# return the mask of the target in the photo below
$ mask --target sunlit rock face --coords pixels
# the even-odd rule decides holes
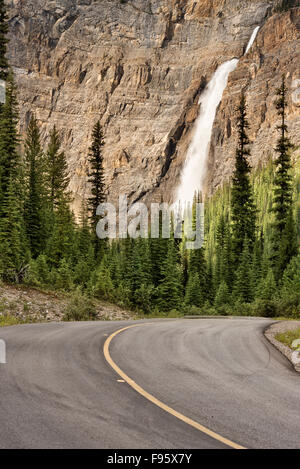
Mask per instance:
[[[253,146],[253,160],[255,164],[266,157],[272,147],[277,119],[272,103],[282,72],[288,74],[288,84],[295,83],[288,111],[291,133],[297,130],[299,139],[299,92],[296,84],[299,79],[299,9],[280,15],[270,14],[275,1],[247,0],[94,0],[10,0],[9,4],[10,26],[9,56],[15,71],[19,92],[21,132],[25,131],[32,112],[36,113],[44,139],[54,123],[60,129],[69,164],[75,211],[80,211],[82,198],[87,197],[87,156],[92,126],[99,118],[103,127],[106,142],[104,152],[106,179],[109,199],[115,201],[120,193],[129,195],[130,200],[158,201],[162,195],[167,202],[173,200],[198,112],[199,97],[218,66],[229,59],[242,57],[254,28],[261,24],[262,28],[250,53],[240,61],[238,68],[232,73],[216,118],[213,133],[207,187],[209,192],[231,175],[235,141],[235,109],[241,87],[247,87],[252,138],[258,140]]]
[[[287,124],[289,131],[289,135],[295,145],[294,158],[298,159],[300,155],[299,147],[300,143],[300,7],[280,15],[274,15],[268,19],[258,34],[256,41],[248,55],[241,59],[237,68],[231,75],[215,120],[209,162],[209,173],[207,177],[206,186],[209,194],[224,181],[230,179],[234,163],[236,136],[236,129],[234,125],[236,121],[236,110],[241,89],[245,90],[248,104],[249,134],[251,141],[251,163],[253,167],[266,162],[275,155],[274,150],[278,136],[277,127],[280,123],[274,103],[276,96],[276,90],[280,84],[284,74],[288,88]]]

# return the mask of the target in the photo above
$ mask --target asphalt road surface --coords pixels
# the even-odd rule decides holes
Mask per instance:
[[[144,324],[128,322],[64,323],[26,325],[0,329],[0,338],[7,342],[7,364],[0,364],[0,448],[152,448],[156,449],[229,448],[227,444],[202,432],[151,402],[125,382],[107,362],[103,352],[104,343],[113,332],[132,324],[139,325],[117,334],[111,341],[109,351],[115,364],[143,390],[181,414],[233,442],[247,448],[300,448],[300,377],[285,358],[267,342],[262,332],[272,322],[264,319],[180,319],[176,320],[149,321]]]

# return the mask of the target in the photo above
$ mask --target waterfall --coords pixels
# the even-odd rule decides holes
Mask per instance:
[[[192,140],[188,149],[186,160],[181,177],[181,181],[176,193],[176,203],[183,207],[187,204],[192,203],[195,193],[202,190],[207,167],[207,162],[210,146],[212,131],[217,109],[222,99],[223,93],[226,87],[230,73],[236,69],[239,59],[232,59],[219,66],[199,100],[200,109],[200,113],[196,121],[194,133]],[[245,54],[249,51],[253,44],[258,33],[259,27],[256,27],[248,44]]]
[[[246,49],[245,54],[246,55],[250,50],[252,46],[253,45],[257,35],[260,28],[260,26],[259,26],[257,27],[256,27],[252,34],[252,35]]]
[[[183,207],[187,203],[192,202],[195,192],[201,190],[206,170],[206,162],[209,151],[211,136],[217,108],[221,101],[228,79],[230,73],[237,67],[238,59],[233,59],[219,66],[209,84],[200,98],[199,103],[201,105],[200,114],[195,125],[195,131],[187,153],[186,162],[183,171],[180,185],[177,191],[177,201],[180,201]]]

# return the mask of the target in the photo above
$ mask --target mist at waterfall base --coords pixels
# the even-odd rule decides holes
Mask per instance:
[[[212,131],[217,109],[222,99],[223,93],[227,85],[229,76],[237,67],[239,60],[234,58],[219,66],[213,76],[199,100],[200,110],[200,114],[196,121],[193,138],[188,149],[186,160],[181,177],[181,181],[176,193],[175,203],[177,207],[183,208],[193,203],[195,193],[202,191],[207,168],[207,161],[209,153]],[[260,28],[258,25],[253,32],[246,49],[245,55],[250,51]]]

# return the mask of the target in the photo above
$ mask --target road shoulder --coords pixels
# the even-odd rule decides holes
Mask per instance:
[[[284,344],[276,339],[277,334],[296,329],[300,327],[300,321],[278,321],[273,324],[265,330],[264,334],[268,341],[286,357],[292,364],[295,370],[300,373],[300,363],[299,354],[297,354],[297,358],[294,351],[288,346]]]

